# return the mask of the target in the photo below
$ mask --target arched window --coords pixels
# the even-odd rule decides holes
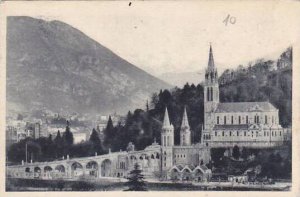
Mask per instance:
[[[230,136],[232,136],[232,132],[230,130]]]
[[[239,124],[241,124],[241,116],[239,116]]]
[[[210,101],[210,88],[208,86],[207,91],[207,101]]]
[[[213,101],[214,100],[213,95],[213,88],[211,86],[211,93],[210,91],[211,95],[211,101]]]
[[[265,124],[268,124],[267,114],[266,116],[265,114]]]
[[[226,116],[224,116],[224,123],[226,126]]]
[[[246,116],[246,124],[248,124],[248,116]]]
[[[235,117],[231,116],[231,124],[235,123],[234,122],[234,118]]]
[[[217,116],[217,124],[219,124],[219,116]]]
[[[224,136],[224,131],[222,131],[222,136]]]

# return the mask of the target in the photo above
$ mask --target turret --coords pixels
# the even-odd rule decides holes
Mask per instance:
[[[166,108],[162,127],[161,136],[161,145],[164,146],[173,146],[174,144],[174,128],[172,124],[170,123],[169,116],[167,108]]]
[[[184,111],[182,121],[180,132],[180,145],[182,146],[191,145],[191,133],[189,124],[186,110],[186,106],[184,109]]]

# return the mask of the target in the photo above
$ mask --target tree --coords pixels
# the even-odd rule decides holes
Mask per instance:
[[[108,130],[112,130],[113,128],[113,123],[110,115],[108,120],[106,129]]]
[[[239,159],[240,155],[240,152],[238,146],[234,146],[232,155],[235,159]]]
[[[249,148],[244,147],[242,150],[241,157],[245,160],[247,160],[250,154],[249,150],[247,149]]]
[[[67,124],[66,129],[64,133],[63,138],[65,142],[65,143],[67,146],[71,146],[73,144],[74,140],[72,132],[70,130],[69,121],[67,121]]]
[[[129,188],[126,190],[124,191],[147,191],[145,182],[144,181],[144,176],[140,173],[143,171],[139,169],[139,166],[136,162],[132,171],[130,171],[128,178],[127,177],[128,181],[126,184]]]
[[[60,131],[58,130],[57,134],[54,140],[54,147],[55,147],[53,151],[54,151],[54,152],[53,156],[54,154],[56,158],[61,157],[63,156],[64,150],[64,140],[61,135]]]
[[[92,144],[93,145],[92,149],[93,153],[97,152],[99,154],[103,153],[103,150],[100,138],[99,137],[98,132],[94,129],[93,128],[92,133],[89,140]]]
[[[115,137],[113,122],[112,121],[111,116],[109,116],[109,117],[106,128],[104,131],[104,143],[106,147],[110,147]]]

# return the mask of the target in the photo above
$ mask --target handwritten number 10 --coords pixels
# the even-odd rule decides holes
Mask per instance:
[[[233,24],[237,23],[236,22],[236,17],[230,16],[228,13],[227,17],[223,20],[223,23],[227,26],[228,23]]]

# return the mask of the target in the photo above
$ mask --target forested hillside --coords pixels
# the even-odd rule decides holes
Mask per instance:
[[[292,48],[288,48],[280,57],[277,62],[262,59],[258,60],[253,64],[249,63],[248,67],[239,66],[236,70],[226,70],[220,77],[220,98],[221,102],[234,102],[257,101],[268,101],[274,105],[275,107],[279,109],[280,124],[285,127],[291,126],[292,114]]]
[[[104,133],[103,147],[94,129],[90,140],[86,142],[74,145],[66,145],[58,136],[52,141],[51,136],[47,139],[36,140],[32,149],[36,158],[40,160],[50,160],[68,154],[72,157],[94,155],[97,151],[99,154],[107,152],[110,147],[112,151],[126,150],[128,143],[132,142],[138,150],[143,149],[155,140],[160,144],[160,135],[165,107],[168,107],[170,120],[175,129],[175,144],[179,144],[179,133],[184,107],[186,106],[188,117],[192,132],[192,143],[196,143],[200,141],[201,129],[203,122],[203,85],[193,85],[186,84],[183,88],[175,88],[171,90],[162,90],[158,93],[154,93],[150,101],[146,103],[144,109],[137,109],[132,112],[128,112],[125,125],[120,124],[114,127],[110,118]],[[221,102],[260,101],[270,101],[273,105],[279,109],[280,123],[285,127],[291,126],[292,110],[292,49],[288,48],[280,57],[277,62],[266,60],[260,60],[245,67],[240,66],[235,70],[226,70],[220,77],[220,94]],[[9,159],[13,161],[19,161],[23,158],[25,143],[21,141],[10,149]],[[46,143],[53,144],[53,148],[43,148]],[[60,150],[58,154],[54,154],[55,150]],[[62,138],[66,138],[64,133]],[[273,161],[271,157],[270,162]]]
[[[139,150],[150,144],[155,139],[160,143],[160,131],[165,107],[168,107],[170,120],[175,129],[175,144],[179,144],[179,132],[184,106],[186,106],[190,125],[192,132],[192,143],[200,142],[201,130],[203,122],[203,85],[186,84],[183,88],[175,88],[171,90],[162,90],[158,93],[153,94],[149,106],[147,105],[144,110],[141,109],[135,110],[133,114],[129,112],[125,127],[120,126],[106,130],[106,146],[114,147],[113,149],[125,148],[129,141],[134,142]],[[259,59],[254,63],[250,63],[245,67],[241,65],[235,70],[226,70],[220,77],[220,96],[221,102],[235,102],[258,101],[269,101],[279,110],[280,124],[284,127],[290,127],[292,118],[292,48],[289,48],[281,54],[277,61]]]

